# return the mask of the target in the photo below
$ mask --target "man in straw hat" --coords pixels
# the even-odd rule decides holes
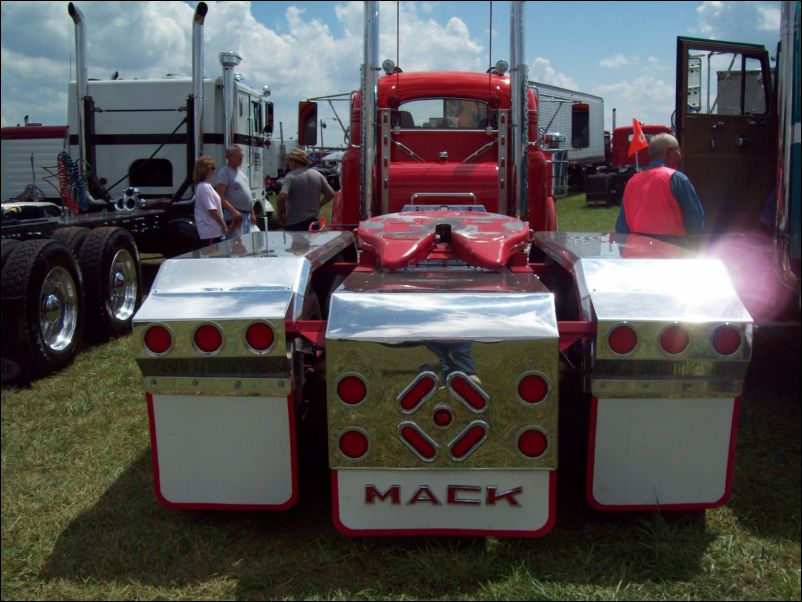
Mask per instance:
[[[284,179],[281,191],[278,197],[278,211],[277,220],[289,231],[307,231],[310,225],[319,220],[319,210],[321,206],[329,202],[335,197],[335,193],[322,174],[316,170],[311,168],[311,163],[306,152],[297,147],[282,158],[287,161],[290,172]]]

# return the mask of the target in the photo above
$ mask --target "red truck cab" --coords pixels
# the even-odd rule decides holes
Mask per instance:
[[[374,172],[374,194],[370,209],[373,216],[395,213],[414,206],[471,206],[504,215],[515,215],[517,203],[512,192],[513,170],[510,113],[510,79],[501,75],[459,72],[394,73],[378,79],[376,128],[378,145],[376,165]],[[531,88],[527,95],[528,106],[527,219],[532,230],[556,230],[556,217],[550,183],[549,166],[537,143],[537,97]],[[332,221],[335,228],[352,229],[365,217],[360,214],[360,183],[361,93],[355,92],[351,99],[351,142],[343,158],[342,187],[334,202]],[[301,111],[302,119],[310,113]]]

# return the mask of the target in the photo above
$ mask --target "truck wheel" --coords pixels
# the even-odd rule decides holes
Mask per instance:
[[[195,225],[187,219],[175,219],[167,224],[163,230],[163,239],[166,243],[166,247],[163,253],[166,257],[174,257],[197,249],[201,247],[201,242],[198,237]]]
[[[79,260],[83,275],[85,296],[88,310],[92,317],[86,332],[94,341],[102,341],[125,334],[130,331],[132,318],[141,301],[142,289],[141,267],[137,248],[131,233],[124,228],[105,227],[90,231],[80,249]]]
[[[14,250],[21,244],[20,240],[7,238],[9,239],[2,239],[0,242],[0,269],[5,265],[8,258]]]
[[[29,376],[40,376],[69,364],[77,353],[83,340],[85,309],[81,286],[81,274],[75,258],[61,242],[46,239],[22,241],[2,268],[2,292],[4,312],[11,310],[14,327],[9,331],[4,328],[4,357],[9,350],[8,355],[27,370]]]
[[[80,249],[83,243],[90,231],[90,229],[83,227],[68,227],[55,230],[51,236],[55,240],[62,242],[78,259]]]

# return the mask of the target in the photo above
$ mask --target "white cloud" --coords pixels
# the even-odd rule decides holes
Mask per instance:
[[[535,81],[560,87],[573,90],[580,89],[576,82],[567,75],[558,72],[551,64],[550,60],[542,57],[536,57],[529,67],[529,79]]]
[[[698,24],[690,30],[690,34],[720,40],[754,43],[761,44],[773,51],[779,38],[780,12],[780,2],[774,1],[705,1],[697,8]]]
[[[669,125],[666,120],[674,110],[675,96],[673,82],[667,82],[651,75],[643,75],[631,81],[621,81],[609,84],[600,84],[595,86],[592,92],[604,98],[606,114],[611,115],[613,107],[617,109],[617,126],[631,123],[633,117],[648,124],[662,124]]]
[[[277,122],[284,122],[285,136],[294,136],[298,100],[310,97],[349,92],[359,86],[359,67],[362,62],[363,7],[361,2],[338,3],[332,7],[338,27],[337,31],[295,6],[287,5],[282,18],[270,26],[255,21],[249,2],[211,2],[205,21],[205,76],[216,78],[221,72],[218,55],[222,50],[238,52],[244,59],[237,69],[246,84],[258,89],[267,83],[271,88]],[[66,103],[52,100],[65,97],[69,79],[74,77],[73,25],[63,2],[2,2],[2,125],[19,123],[25,113],[47,124],[66,124]],[[87,54],[89,77],[107,79],[116,70],[124,79],[162,77],[167,73],[191,74],[192,7],[183,2],[82,2],[87,31]],[[400,66],[405,70],[484,70],[487,65],[486,49],[461,18],[453,17],[443,24],[431,18],[432,4],[401,3],[401,22]],[[396,11],[381,10],[380,60],[396,57]],[[30,103],[33,90],[38,102]]]
[[[619,68],[625,66],[631,65],[638,62],[639,59],[637,57],[632,59],[626,57],[622,54],[619,53],[612,57],[605,58],[600,61],[600,65],[603,67],[613,69]]]

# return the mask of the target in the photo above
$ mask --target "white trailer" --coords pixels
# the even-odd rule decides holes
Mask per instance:
[[[59,198],[58,184],[55,177],[56,161],[58,154],[67,150],[68,138],[66,126],[47,126],[27,123],[23,126],[2,128],[2,138],[0,150],[0,201],[19,200],[55,200]]]
[[[536,88],[538,95],[538,124],[543,134],[560,134],[565,137],[565,142],[560,144],[560,149],[565,151],[563,160],[567,162],[565,175],[584,182],[583,175],[589,167],[605,163],[604,126],[604,105],[601,97],[578,91],[570,90],[542,83],[529,81],[529,86]]]

